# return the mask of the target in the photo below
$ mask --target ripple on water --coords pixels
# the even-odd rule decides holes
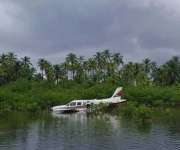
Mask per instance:
[[[127,120],[123,120],[113,116],[108,115],[100,116],[87,116],[84,114],[75,114],[71,115],[55,115],[40,116],[36,119],[26,118],[27,119],[22,128],[22,119],[18,128],[18,121],[16,121],[16,129],[12,129],[10,125],[5,129],[0,128],[0,150],[63,150],[67,150],[71,149],[76,150],[153,150],[180,150],[180,134],[173,131],[179,127],[174,126],[174,129],[164,124],[153,123],[145,129],[134,122],[130,122]],[[5,121],[3,127],[6,123]]]

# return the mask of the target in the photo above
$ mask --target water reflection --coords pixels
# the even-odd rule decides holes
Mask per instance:
[[[0,149],[7,150],[67,150],[71,149],[76,150],[97,150],[112,150],[110,149],[117,150],[121,149],[124,150],[128,149],[137,150],[145,150],[143,149],[149,150],[153,149],[160,150],[172,150],[180,148],[180,136],[178,132],[176,132],[179,127],[178,121],[174,124],[169,124],[160,119],[152,122],[146,122],[146,123],[130,121],[121,117],[109,115],[108,114],[100,115],[87,115],[86,113],[82,114],[56,114],[44,113],[46,114],[33,114],[12,113],[8,114],[4,114],[0,119]]]
[[[107,124],[109,124],[107,125],[113,129],[116,129],[120,127],[120,120],[118,120],[117,116],[115,116],[108,114],[104,114],[94,115],[85,113],[81,113],[67,114],[62,114],[52,113],[52,115],[54,118],[58,118],[60,121],[65,120],[69,122],[80,122],[82,124],[88,125],[86,124],[91,123],[88,121],[93,121],[98,122],[98,119],[100,124],[97,124],[97,126],[101,126],[101,124],[100,122],[106,121],[105,122],[103,126]]]

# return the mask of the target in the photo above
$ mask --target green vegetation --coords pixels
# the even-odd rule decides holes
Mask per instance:
[[[0,87],[0,110],[8,111],[13,110],[25,111],[28,110],[32,111],[49,109],[51,106],[59,104],[64,104],[72,100],[81,98],[83,99],[98,98],[102,98],[107,96],[111,96],[113,91],[116,87],[114,85],[104,84],[99,84],[92,86],[88,84],[77,84],[72,81],[68,81],[64,84],[63,88],[61,85],[56,85],[47,81],[39,81],[41,82],[24,80],[19,80],[17,81],[16,81]]]
[[[140,118],[140,121],[145,121],[149,119],[151,119],[152,115],[150,114],[152,114],[152,110],[151,108],[144,105],[138,105],[137,103],[129,102],[128,102],[127,106],[122,108],[123,109],[119,110],[121,114],[122,113],[124,117],[131,119],[134,119],[139,120]]]
[[[101,52],[97,52],[94,56],[87,59],[81,56],[79,57],[72,53],[68,55],[63,63],[53,65],[48,61],[42,58],[38,62],[40,72],[36,71],[31,62],[29,57],[19,58],[14,53],[9,53],[0,55],[0,111],[31,111],[46,110],[54,105],[66,103],[74,99],[86,99],[110,97],[118,85],[124,87],[124,98],[128,99],[129,103],[124,111],[125,115],[137,114],[135,116],[141,115],[148,119],[149,113],[149,109],[153,107],[165,107],[176,106],[180,104],[180,58],[175,56],[164,64],[159,65],[147,58],[141,62],[133,62],[123,63],[123,57],[118,53],[111,53],[108,49]],[[130,105],[136,105],[134,107]]]

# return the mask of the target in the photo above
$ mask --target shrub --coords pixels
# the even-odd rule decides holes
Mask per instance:
[[[123,116],[131,119],[132,118],[134,117],[136,110],[137,104],[134,102],[128,102],[126,106],[118,109],[120,109],[120,114],[121,112]]]
[[[176,87],[161,87],[153,86],[150,86],[146,87],[126,87],[125,90],[125,98],[130,101],[134,101],[140,104],[143,104],[147,106],[171,106],[176,105],[180,103],[180,89]]]
[[[17,82],[13,82],[3,86],[0,86],[0,107],[1,111],[4,110],[8,111],[12,110],[16,110],[25,111],[29,110],[33,111],[47,109],[54,105],[58,105],[67,103],[72,100],[77,99],[99,99],[104,98],[111,97],[114,91],[119,85],[111,82],[103,83],[94,83],[88,82],[79,84],[73,81],[64,81],[64,83],[57,85],[51,82],[45,81],[39,81],[19,80],[15,81]],[[123,112],[125,116],[129,116],[129,117],[134,115],[135,108],[141,105],[154,107],[165,106],[172,106],[180,104],[180,86],[174,87],[166,87],[148,86],[142,87],[144,86],[139,86],[135,87],[124,87],[125,97],[129,102],[127,106],[123,108],[124,112]],[[117,113],[119,110],[117,108]]]

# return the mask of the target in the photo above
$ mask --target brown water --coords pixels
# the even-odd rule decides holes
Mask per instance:
[[[12,113],[0,114],[0,150],[73,150],[141,150],[180,150],[180,124],[179,113],[175,113],[160,115],[152,121],[144,123],[135,121],[130,121],[121,117],[114,116],[110,115],[88,116],[84,114],[59,115],[47,113],[43,114]]]

